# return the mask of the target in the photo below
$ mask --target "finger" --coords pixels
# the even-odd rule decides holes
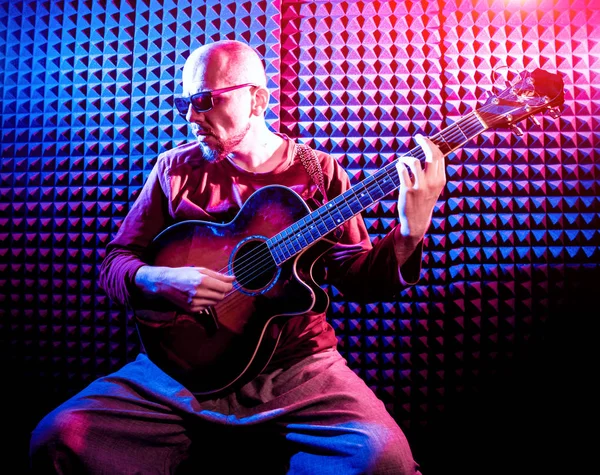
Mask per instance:
[[[196,313],[196,314],[204,312],[207,309],[212,306],[212,304],[206,303],[197,303],[199,304],[190,305],[189,309],[190,313]]]
[[[435,176],[445,176],[445,169],[446,165],[445,158],[442,152],[437,146],[433,145],[434,146],[433,163],[427,165],[431,167],[431,168]]]
[[[445,163],[445,156],[441,149],[439,145],[429,138],[425,137],[426,140],[432,153],[432,160],[435,162],[443,164]]]
[[[419,159],[409,156],[404,156],[399,158],[400,165],[398,165],[408,172],[406,169],[407,166],[410,171],[409,176],[412,175],[409,179],[409,183],[415,188],[419,186],[423,172],[423,170]]]
[[[215,279],[219,280],[223,282],[233,282],[234,279],[235,281],[235,276],[222,273],[211,270],[211,269],[200,267],[201,268],[197,268],[200,272]]]
[[[195,311],[200,311],[208,307],[216,305],[225,299],[226,294],[220,293],[214,293],[209,295],[195,296],[189,304],[189,308]]]
[[[432,140],[427,137],[422,136],[420,133],[415,136],[415,141],[420,145],[425,155],[425,162],[430,163],[434,162],[438,164],[441,162],[443,163],[444,155],[440,149]]]
[[[222,299],[199,298],[197,298],[190,304],[190,308],[194,311],[201,311],[207,308],[208,307],[217,305]]]
[[[224,282],[218,279],[211,276],[203,275],[200,283],[198,288],[203,294],[206,292],[215,292],[221,294],[223,294],[231,290],[233,286],[232,282]]]
[[[199,267],[194,269],[198,273],[199,279],[196,285],[197,289],[204,288],[213,289],[222,292],[228,292],[232,287],[235,277],[230,275],[220,273],[207,268]]]
[[[437,174],[444,175],[445,178],[445,176],[446,164],[443,155],[437,163],[436,171],[439,173]]]
[[[400,180],[400,186],[405,188],[412,185],[412,179],[408,169],[404,162],[399,159],[396,165]]]
[[[214,290],[203,289],[202,293],[198,293],[194,296],[194,300],[206,300],[214,303],[222,300],[227,296],[227,292],[218,291]]]
[[[433,152],[430,145],[429,140],[426,138],[421,134],[417,134],[416,136],[415,134],[415,140],[419,146],[420,146],[423,151],[425,155],[425,161],[429,163],[433,162]]]

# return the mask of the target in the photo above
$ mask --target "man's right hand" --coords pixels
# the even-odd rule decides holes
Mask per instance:
[[[135,283],[146,297],[161,297],[170,301],[187,313],[193,314],[201,312],[210,306],[216,305],[232,290],[235,277],[217,272],[203,267],[182,267],[174,268],[168,267],[142,266],[135,275]]]

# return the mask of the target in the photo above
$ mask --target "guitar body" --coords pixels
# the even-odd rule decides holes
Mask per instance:
[[[290,189],[280,186],[268,186],[257,191],[250,197],[233,220],[225,225],[202,221],[183,221],[168,228],[156,237],[149,250],[148,262],[158,266],[179,267],[190,266],[203,267],[236,276],[234,291],[218,304],[200,315],[187,315],[165,300],[146,301],[148,307],[135,310],[138,331],[145,350],[151,360],[197,395],[214,395],[254,377],[267,365],[274,352],[284,325],[289,318],[312,311],[320,312],[326,310],[328,303],[327,294],[312,280],[312,268],[314,261],[333,244],[324,239],[278,267],[271,256],[265,241],[308,214],[310,210],[300,196]],[[166,321],[160,326],[146,322]]]

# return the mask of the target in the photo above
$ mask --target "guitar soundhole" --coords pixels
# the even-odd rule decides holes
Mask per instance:
[[[275,281],[278,269],[265,242],[261,240],[252,239],[241,242],[235,253],[232,264],[233,270],[240,290],[252,293],[259,291],[264,291],[271,287]]]

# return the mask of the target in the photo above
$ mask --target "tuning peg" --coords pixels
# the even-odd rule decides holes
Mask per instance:
[[[516,125],[512,125],[511,128],[511,129],[515,134],[519,136],[523,136],[523,131],[520,127]]]
[[[538,117],[532,116],[530,116],[529,119],[533,124],[539,127],[541,126],[541,124],[537,118]]]
[[[548,112],[550,116],[554,119],[557,119],[559,116],[560,118],[560,112],[558,109],[554,108],[550,108]]]
[[[493,91],[486,91],[488,90],[484,91],[484,98],[487,102],[491,103],[495,100],[497,100],[497,94]]]

